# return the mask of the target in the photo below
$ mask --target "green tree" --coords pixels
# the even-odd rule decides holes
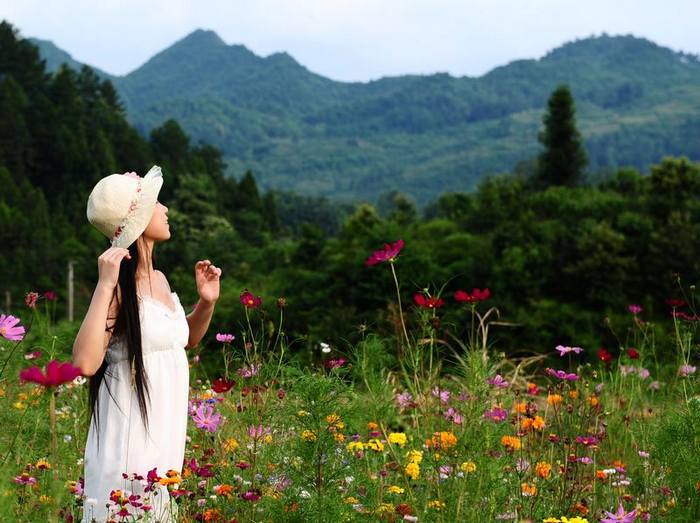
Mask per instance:
[[[548,107],[543,119],[545,127],[539,136],[539,140],[544,146],[544,150],[539,157],[536,177],[536,181],[539,186],[561,185],[574,186],[579,183],[582,173],[587,163],[587,156],[582,144],[582,138],[576,126],[575,113],[575,102],[568,86],[562,84],[552,94],[548,102]]]

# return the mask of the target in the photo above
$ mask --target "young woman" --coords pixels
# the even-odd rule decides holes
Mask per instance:
[[[136,173],[114,174],[100,180],[89,195],[87,210],[87,220],[111,240],[111,246],[98,257],[99,279],[73,347],[73,362],[89,378],[90,424],[84,455],[84,506],[83,523],[108,521],[122,508],[114,500],[120,496],[140,495],[135,504],[125,504],[128,511],[137,514],[149,509],[155,521],[175,521],[178,506],[171,501],[166,487],[156,483],[149,489],[149,472],[165,477],[182,471],[188,414],[189,370],[185,349],[196,345],[207,331],[219,293],[219,281],[222,271],[206,259],[195,263],[195,278],[199,301],[191,313],[186,315],[177,294],[171,290],[165,275],[153,267],[153,252],[156,242],[169,240],[168,208],[156,200],[163,181],[160,167],[154,166],[142,179]]]

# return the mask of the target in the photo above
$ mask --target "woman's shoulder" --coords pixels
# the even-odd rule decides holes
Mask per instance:
[[[162,271],[156,269],[156,270],[153,271],[160,277],[168,291],[168,292],[172,293],[169,283],[166,276],[165,275]]]

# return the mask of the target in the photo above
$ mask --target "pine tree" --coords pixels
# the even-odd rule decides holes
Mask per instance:
[[[576,127],[575,114],[575,103],[568,86],[560,85],[549,98],[547,111],[543,118],[545,127],[539,136],[539,141],[544,145],[545,149],[539,156],[536,177],[537,184],[544,187],[554,185],[574,186],[578,184],[583,170],[587,163],[587,156],[582,144],[582,138]]]

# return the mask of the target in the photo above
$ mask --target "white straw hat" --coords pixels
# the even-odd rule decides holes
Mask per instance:
[[[89,195],[87,206],[87,217],[89,222],[110,239],[112,246],[127,248],[139,237],[148,225],[151,219],[163,181],[161,167],[154,165],[143,178],[132,172],[121,174],[112,174],[99,180]]]

